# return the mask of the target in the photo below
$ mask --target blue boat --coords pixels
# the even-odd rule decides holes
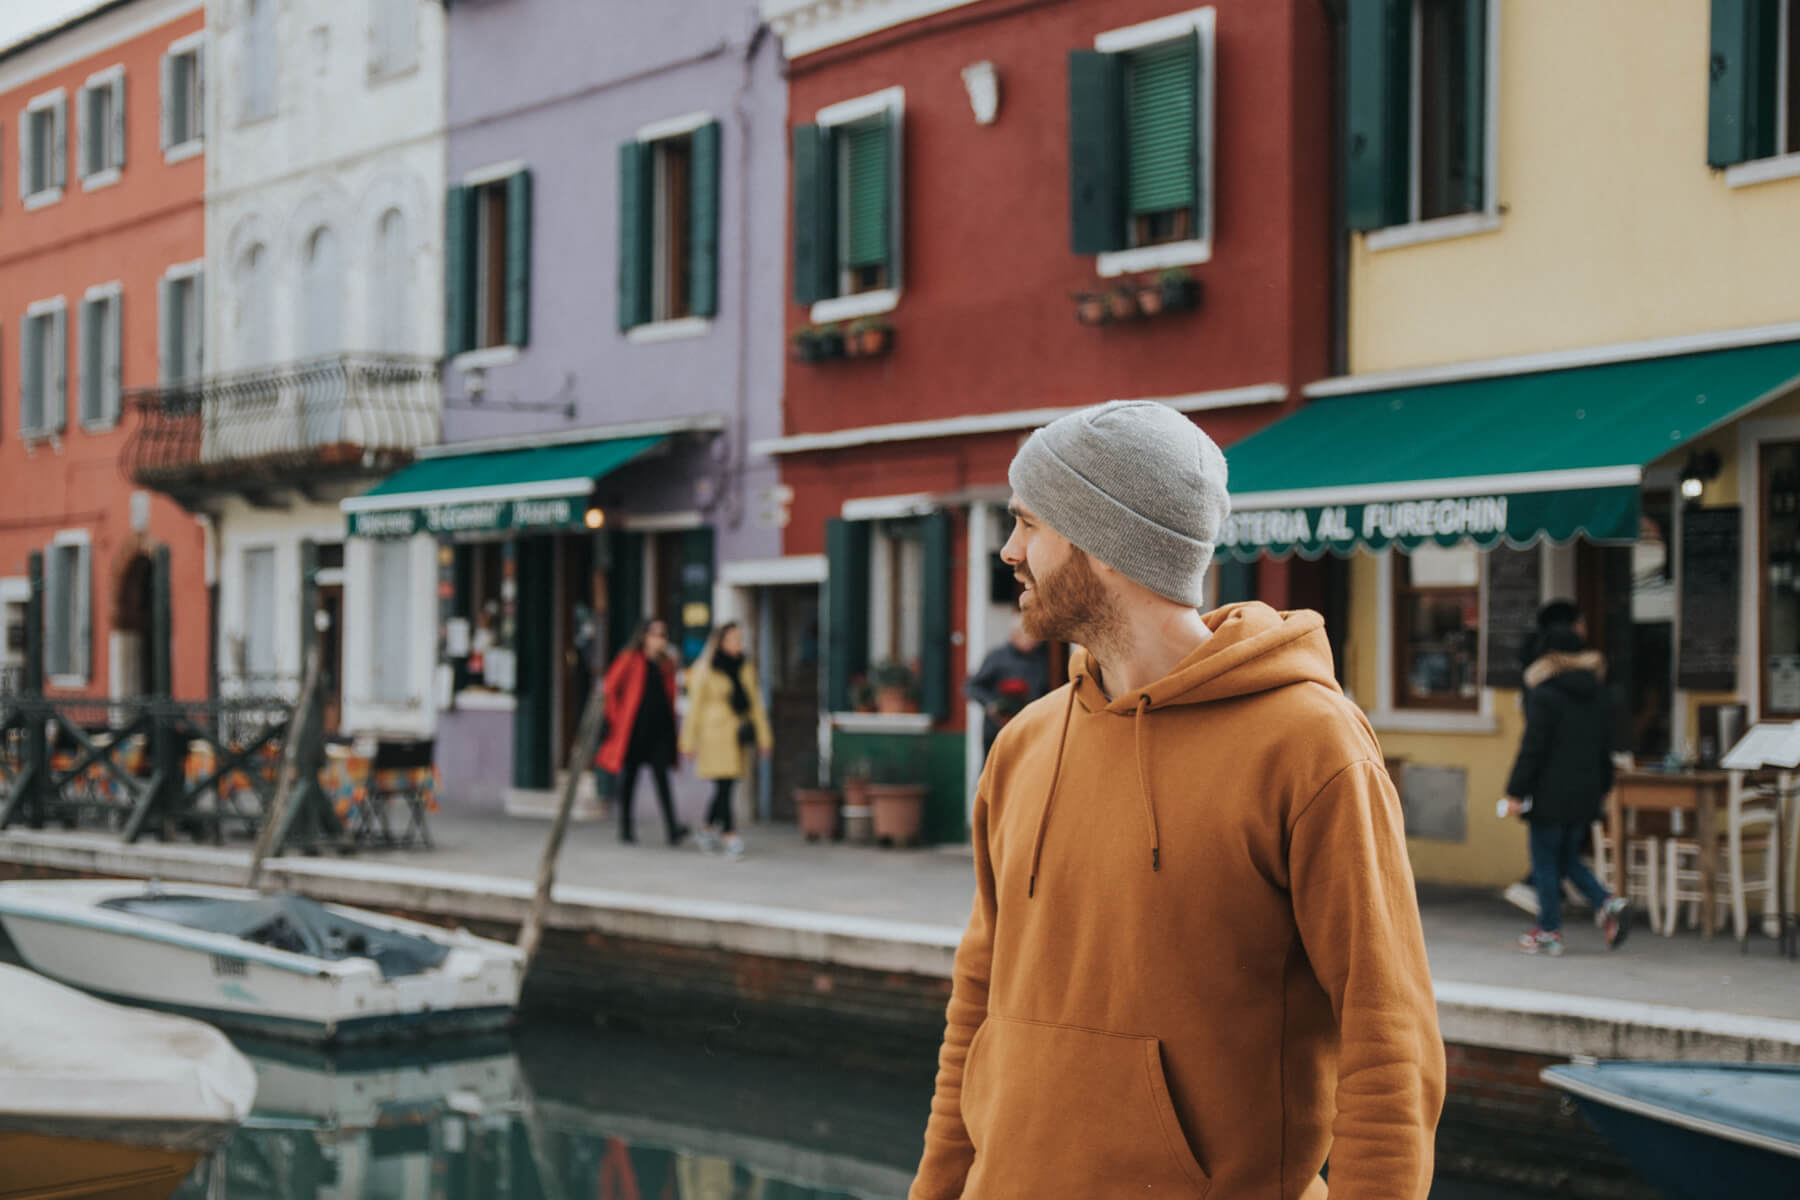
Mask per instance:
[[[1728,1197],[1793,1200],[1800,1197],[1800,1065],[1773,1064],[1616,1061],[1545,1068],[1540,1078],[1572,1096],[1586,1117],[1669,1200],[1711,1200]]]

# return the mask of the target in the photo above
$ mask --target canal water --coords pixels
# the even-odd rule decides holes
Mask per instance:
[[[175,1195],[185,1200],[903,1200],[918,1155],[931,1091],[930,1072],[895,1076],[735,1053],[703,1042],[676,1042],[576,1026],[536,1026],[507,1038],[437,1043],[422,1051],[374,1050],[330,1053],[241,1039],[259,1074],[259,1096],[252,1120]],[[1431,1200],[1520,1200],[1534,1194],[1441,1179]]]

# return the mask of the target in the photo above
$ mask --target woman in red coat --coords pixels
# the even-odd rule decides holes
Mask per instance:
[[[670,845],[677,845],[690,830],[676,821],[668,775],[676,760],[677,730],[675,713],[676,663],[670,644],[666,622],[656,618],[648,619],[611,665],[604,680],[606,733],[595,759],[604,786],[606,774],[616,777],[621,842],[635,842],[633,802],[639,767],[650,767]]]

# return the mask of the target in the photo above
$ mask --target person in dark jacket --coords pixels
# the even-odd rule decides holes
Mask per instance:
[[[1045,645],[1016,626],[1006,642],[988,653],[976,673],[966,681],[964,689],[966,697],[982,706],[984,755],[990,749],[1001,727],[1028,704],[1050,691],[1049,661]]]
[[[1562,880],[1568,878],[1593,904],[1609,950],[1623,942],[1629,929],[1628,904],[1611,893],[1576,856],[1585,833],[1612,787],[1614,770],[1610,749],[1611,713],[1603,683],[1604,663],[1601,654],[1587,649],[1580,635],[1570,626],[1560,625],[1544,631],[1541,654],[1525,673],[1526,731],[1508,784],[1506,804],[1510,812],[1524,815],[1530,824],[1530,853],[1539,909],[1537,927],[1520,938],[1520,948],[1531,953],[1562,954],[1561,907]]]
[[[677,759],[677,726],[675,713],[676,663],[665,622],[653,618],[643,623],[629,644],[615,659],[604,678],[606,732],[595,758],[603,786],[607,775],[616,777],[621,842],[634,842],[634,792],[640,767],[650,767],[670,846],[679,843],[690,831],[676,820],[668,774]]]

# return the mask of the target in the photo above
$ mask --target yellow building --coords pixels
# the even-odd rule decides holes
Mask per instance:
[[[1345,686],[1371,716],[1390,758],[1400,760],[1415,870],[1422,880],[1495,886],[1520,877],[1528,861],[1523,826],[1494,817],[1521,732],[1520,655],[1542,601],[1573,600],[1610,663],[1619,747],[1651,761],[1718,753],[1701,706],[1741,701],[1755,717],[1800,717],[1800,0],[1349,0],[1346,170],[1349,374],[1308,387],[1311,405],[1231,450],[1235,514],[1227,550],[1241,560],[1298,553],[1334,575]]]

